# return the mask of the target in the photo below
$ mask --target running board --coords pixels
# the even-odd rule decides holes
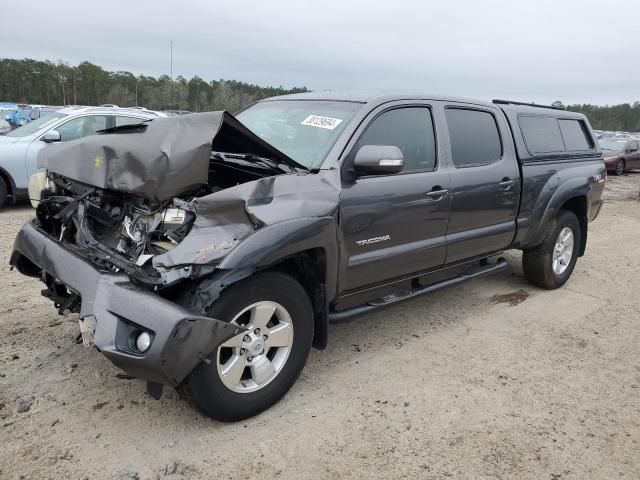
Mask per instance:
[[[345,310],[338,312],[333,312],[329,314],[329,323],[336,323],[350,319],[373,311],[396,303],[445,288],[476,278],[500,272],[508,268],[508,262],[503,258],[499,258],[495,264],[482,266],[475,270],[447,280],[424,287],[408,290],[402,290],[378,299],[373,300],[364,305]]]

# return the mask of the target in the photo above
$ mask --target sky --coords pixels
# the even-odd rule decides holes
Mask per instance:
[[[473,97],[482,99],[503,98],[520,101],[607,104],[640,101],[640,3],[636,0],[421,0],[342,0],[286,0],[256,1],[184,0],[177,2],[138,0],[99,2],[80,0],[2,2],[3,27],[0,31],[0,57],[62,60],[74,64],[87,60],[108,69],[157,76],[170,73],[170,44],[173,40],[173,73],[188,78],[197,75],[206,80],[231,79],[266,86],[305,86],[312,90],[349,89],[377,89],[392,92],[418,92]]]

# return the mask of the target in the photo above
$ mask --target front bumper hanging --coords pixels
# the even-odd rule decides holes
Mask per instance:
[[[242,328],[222,321],[194,314],[174,303],[165,299],[132,283],[126,274],[99,271],[94,265],[64,247],[41,231],[32,223],[26,223],[16,237],[10,263],[25,275],[38,276],[48,275],[65,285],[69,290],[81,297],[80,318],[91,323],[95,322],[94,345],[117,366],[132,376],[152,382],[176,386],[207,356],[228,339],[243,332]],[[152,338],[151,346],[143,353],[137,353],[130,347],[132,332],[148,331]]]

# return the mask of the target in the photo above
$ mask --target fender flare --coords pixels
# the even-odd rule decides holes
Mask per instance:
[[[202,309],[206,302],[215,301],[225,288],[252,275],[255,271],[269,267],[295,255],[314,249],[322,249],[324,253],[324,278],[309,292],[311,301],[314,306],[314,331],[313,346],[321,350],[327,347],[328,339],[328,323],[329,303],[336,295],[338,270],[337,263],[326,259],[336,259],[338,254],[338,243],[336,233],[335,217],[312,217],[285,221],[263,228],[237,246],[217,267],[213,275],[196,294],[198,308]]]
[[[531,235],[526,243],[524,248],[530,248],[539,245],[543,240],[549,228],[552,224],[562,205],[572,198],[585,197],[587,207],[586,218],[589,219],[589,211],[591,203],[591,186],[587,178],[580,177],[567,180],[559,185],[548,201],[540,218],[537,229]]]

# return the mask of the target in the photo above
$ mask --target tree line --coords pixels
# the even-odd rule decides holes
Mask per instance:
[[[90,105],[113,104],[120,106],[142,106],[155,110],[171,109],[198,112],[216,110],[235,111],[260,99],[272,96],[307,91],[306,87],[286,89],[282,87],[264,87],[232,80],[219,80],[207,81],[197,76],[188,80],[180,75],[173,79],[166,75],[158,77],[138,75],[125,71],[107,71],[100,66],[86,61],[74,66],[62,61],[56,62],[27,59],[14,59],[2,58],[0,62],[0,101],[19,103],[56,105]]]
[[[599,106],[586,104],[566,106],[568,110],[585,114],[594,129],[614,131],[635,132],[640,132],[640,102],[637,101],[632,104],[627,103],[618,105],[608,106]]]
[[[88,105],[115,104],[121,106],[142,106],[156,110],[170,109],[195,111],[228,110],[233,112],[262,98],[278,95],[308,91],[305,87],[286,89],[282,87],[264,87],[232,80],[219,80],[207,81],[197,76],[188,80],[180,75],[173,79],[166,75],[158,77],[138,75],[125,71],[108,71],[99,66],[87,61],[74,66],[62,61],[56,62],[29,59],[14,59],[2,58],[0,62],[0,101],[34,104],[59,105]],[[583,104],[565,106],[569,110],[586,114],[594,129],[640,132],[640,101],[635,103],[606,106]],[[560,101],[553,104],[565,107]]]

